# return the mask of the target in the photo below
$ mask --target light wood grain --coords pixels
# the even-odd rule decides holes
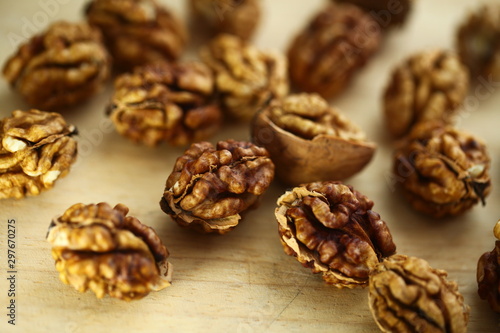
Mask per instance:
[[[0,332],[112,332],[144,330],[150,332],[378,332],[368,308],[366,289],[339,290],[325,284],[322,280],[283,252],[277,234],[277,225],[273,213],[276,200],[287,188],[275,183],[265,195],[259,208],[250,212],[235,230],[224,236],[201,235],[179,227],[160,210],[159,203],[165,181],[176,158],[184,149],[164,146],[154,149],[133,145],[110,129],[103,111],[110,94],[110,86],[89,102],[66,112],[65,117],[80,129],[80,155],[78,163],[66,178],[59,181],[53,189],[39,196],[20,200],[2,200],[0,204]],[[498,185],[500,144],[498,137],[500,94],[499,88],[473,108],[464,113],[459,126],[485,139],[493,159],[492,174],[494,187],[485,207],[477,207],[461,217],[442,221],[433,221],[412,211],[390,187],[388,176],[391,165],[391,143],[385,132],[380,105],[380,96],[392,66],[413,52],[434,47],[453,48],[454,29],[468,10],[476,5],[475,0],[419,0],[410,21],[402,29],[389,32],[380,51],[342,96],[331,102],[367,132],[368,137],[379,144],[375,158],[363,172],[347,181],[375,201],[375,209],[390,225],[399,253],[423,257],[434,267],[447,270],[451,279],[458,281],[459,287],[471,309],[469,332],[494,332],[500,329],[500,318],[478,297],[475,270],[479,255],[493,248],[492,227],[500,216]],[[45,236],[50,219],[76,202],[96,203],[101,201],[127,204],[135,217],[155,228],[170,251],[174,268],[173,285],[140,301],[127,303],[107,297],[99,301],[91,292],[80,294],[59,281]],[[285,50],[290,39],[326,1],[278,0],[263,0],[266,14],[254,43],[259,47]],[[9,33],[21,34],[24,22],[33,20],[43,9],[37,0],[0,1],[0,60],[2,64],[14,50],[8,39]],[[7,325],[6,220],[12,218],[17,220],[17,326]],[[12,110],[29,108],[2,80],[0,84],[1,116],[8,116]],[[80,19],[84,0],[73,0],[54,9],[49,19]],[[212,141],[229,138],[249,139],[248,125],[227,125]],[[185,1],[164,1],[180,15],[186,15]],[[196,58],[192,49],[186,58]]]

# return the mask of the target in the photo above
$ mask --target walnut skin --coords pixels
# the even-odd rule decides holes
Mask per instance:
[[[136,66],[159,61],[173,61],[179,58],[187,42],[187,33],[183,22],[167,9],[154,0],[94,0],[88,4],[85,14],[89,23],[100,28],[103,33],[107,47],[112,55],[117,68],[123,70],[131,70]]]
[[[383,332],[401,333],[412,332],[441,333],[466,333],[469,314],[469,307],[465,305],[463,296],[459,293],[457,283],[446,279],[447,275],[445,271],[431,268],[425,260],[418,258],[401,255],[394,255],[385,259],[371,272],[369,280],[369,305],[375,320]]]
[[[214,86],[212,73],[204,64],[196,62],[182,64],[157,63],[136,68],[133,73],[124,74],[118,77],[115,82],[115,91],[107,111],[118,132],[133,141],[150,146],[155,146],[164,141],[177,146],[209,138],[219,129],[222,119],[222,114],[218,106],[211,102]]]
[[[46,31],[29,39],[26,43],[22,44],[16,54],[9,58],[3,68],[3,75],[13,88],[18,91],[29,104],[39,109],[48,110],[60,109],[64,107],[74,105],[85,100],[98,91],[109,76],[110,70],[110,58],[101,41],[101,35],[99,31],[84,23],[71,23],[59,21],[49,26]]]
[[[460,25],[457,35],[457,47],[462,61],[469,69],[474,80],[481,78],[497,82],[500,81],[500,4],[484,4],[474,12],[470,13],[466,20]]]
[[[258,145],[267,148],[276,167],[276,175],[283,183],[294,186],[303,183],[325,180],[341,180],[349,177],[357,173],[369,163],[376,149],[376,145],[365,140],[364,133],[317,94],[303,94],[290,95],[281,100],[274,100],[266,107],[258,112],[252,123],[252,141]]]
[[[400,137],[407,134],[416,123],[432,120],[438,120],[448,123],[452,121],[453,116],[463,102],[468,93],[469,86],[468,71],[456,55],[448,51],[432,50],[413,55],[396,68],[394,70],[383,97],[386,124],[389,131],[394,137]]]
[[[75,162],[77,153],[77,143],[71,136],[76,133],[75,127],[66,123],[61,115],[57,113],[44,112],[36,110],[25,111],[15,110],[10,117],[0,120],[0,199],[11,198],[19,199],[29,195],[38,195],[40,192],[51,188],[57,179],[64,177],[69,171],[71,165]]]
[[[173,218],[179,225],[193,228],[206,233],[213,232],[223,234],[233,229],[239,222],[241,218],[240,214],[257,203],[258,198],[266,191],[274,177],[274,166],[266,149],[256,146],[251,143],[229,140],[218,142],[215,148],[210,142],[203,142],[194,144],[185,151],[184,155],[178,158],[170,175],[167,180],[165,190],[160,203],[162,210]]]
[[[228,115],[240,120],[248,120],[253,117],[257,110],[274,98],[281,98],[288,94],[287,62],[285,57],[279,53],[264,52],[259,50],[235,36],[221,34],[200,51],[200,55],[202,59],[215,73],[216,88],[219,92],[223,109]]]
[[[172,270],[171,264],[167,260],[169,253],[154,230],[150,227],[144,225],[135,217],[127,216],[128,208],[120,203],[113,208],[106,203],[85,205],[81,204],[76,204],[67,209],[61,216],[54,218],[49,228],[47,239],[52,246],[52,255],[55,260],[61,281],[72,286],[81,293],[91,289],[99,299],[108,294],[113,297],[127,301],[141,299],[152,291],[158,291],[170,286]]]
[[[193,21],[199,24],[202,29],[209,29],[213,34],[224,33],[234,35],[244,40],[248,40],[253,36],[260,21],[261,13],[261,9],[260,0],[241,0],[237,1],[231,0],[190,0],[190,11]]]
[[[490,306],[495,312],[500,313],[500,221],[498,221],[495,226],[494,230],[494,234],[497,240],[495,243],[495,247],[491,252],[487,252],[482,255],[478,261],[477,272],[478,293],[481,299],[487,300]]]
[[[382,28],[386,28],[401,25],[406,21],[411,11],[413,4],[413,0],[333,0],[339,3],[350,3],[362,8],[375,18]]]
[[[394,172],[394,178],[396,182],[402,189],[404,194],[414,209],[436,218],[458,215],[468,210],[481,200],[484,206],[486,197],[491,189],[491,182],[489,174],[490,160],[484,143],[471,135],[438,122],[426,122],[415,126],[408,136],[403,140],[395,151]]]
[[[396,249],[390,232],[385,222],[381,220],[379,215],[371,210],[373,202],[350,186],[331,181],[310,183],[287,192],[278,199],[278,207],[275,212],[279,227],[280,238],[285,251],[289,255],[294,256],[305,267],[311,268],[314,273],[322,273],[322,277],[327,283],[332,284],[339,288],[353,288],[357,286],[366,286],[368,282],[368,274],[378,263],[384,257],[394,254]]]
[[[307,92],[316,92],[328,99],[337,95],[348,86],[348,83],[359,69],[364,66],[378,48],[381,39],[380,28],[377,22],[360,8],[350,4],[331,4],[316,15],[303,31],[294,38],[288,50],[289,72],[291,82],[300,90]]]

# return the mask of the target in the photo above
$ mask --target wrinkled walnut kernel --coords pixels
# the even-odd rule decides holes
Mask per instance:
[[[142,298],[152,291],[158,291],[170,286],[172,270],[171,264],[167,262],[169,253],[154,230],[150,227],[143,225],[136,217],[127,216],[128,208],[120,203],[113,208],[106,203],[100,203],[96,205],[76,204],[67,209],[62,215],[53,219],[46,238],[52,244],[52,256],[56,261],[56,265],[61,281],[72,286],[81,293],[91,289],[99,299],[108,294],[112,297],[129,301]]]
[[[474,80],[481,78],[498,82],[500,79],[500,4],[484,4],[474,12],[470,13],[466,20],[462,23],[458,30],[457,37],[457,47],[462,61],[469,69]]]
[[[447,275],[445,271],[431,268],[425,260],[413,257],[409,257],[402,255],[395,255],[385,259],[371,272],[369,280],[369,305],[375,320],[383,332],[402,333],[410,332],[447,333],[466,333],[469,314],[469,307],[465,305],[463,296],[459,293],[457,283],[446,279]]]
[[[494,230],[494,234],[497,240],[495,243],[495,247],[491,252],[487,252],[482,255],[478,261],[477,272],[478,293],[481,299],[487,300],[490,306],[495,312],[500,313],[500,221],[498,221],[495,226]]]
[[[215,232],[222,234],[232,230],[239,222],[241,218],[240,214],[257,203],[258,198],[266,191],[274,177],[274,166],[266,150],[251,143],[230,140],[218,142],[215,148],[210,142],[203,142],[194,144],[177,159],[172,172],[167,179],[165,190],[160,203],[162,210],[173,218],[179,225],[191,227],[203,232]]]
[[[306,92],[316,92],[328,99],[337,95],[347,87],[348,83],[359,69],[363,67],[378,48],[381,38],[379,24],[359,7],[349,4],[331,4],[315,16],[303,31],[294,38],[288,50],[290,81],[299,89]]]
[[[261,9],[260,0],[190,0],[190,10],[194,22],[201,23],[200,28],[212,30],[211,33],[226,33],[231,34],[246,40],[250,39],[254,34],[257,27],[260,21]]]
[[[202,59],[213,71],[215,75],[216,88],[220,95],[222,107],[225,112],[236,119],[247,120],[253,117],[257,110],[274,98],[284,97],[288,92],[287,62],[285,57],[279,53],[264,52],[236,37],[222,33],[201,50],[200,55]]]
[[[45,110],[59,109],[66,106],[74,105],[85,100],[98,91],[109,76],[110,68],[110,58],[101,41],[101,35],[99,31],[84,23],[71,23],[59,21],[49,26],[46,31],[29,39],[26,43],[22,44],[16,53],[8,59],[3,69],[3,74],[12,87],[20,93],[30,105]]]
[[[18,110],[13,112],[11,117],[5,118],[0,121],[0,199],[9,198],[15,198],[19,199],[29,195],[38,195],[42,191],[49,189],[54,185],[55,181],[68,173],[71,165],[75,162],[77,153],[77,143],[71,136],[77,132],[74,126],[66,124],[62,116],[57,113],[42,112],[37,110],[23,111]]]
[[[361,7],[373,17],[377,19],[377,23],[383,28],[386,28],[403,24],[407,19],[411,11],[413,4],[413,0],[396,0],[398,1],[390,0],[333,0],[340,3],[349,3]]]
[[[115,80],[115,91],[110,105],[107,110],[118,132],[133,141],[153,146],[165,141],[173,145],[184,145],[207,138],[214,134],[220,126],[222,115],[217,105],[211,103],[214,86],[213,77],[211,72],[203,63],[194,62],[183,64],[175,64],[159,63],[136,68],[133,73],[123,74]]]
[[[468,71],[456,55],[448,51],[432,50],[413,55],[392,71],[391,78],[384,95],[384,108],[386,124],[391,134],[395,137],[400,137],[407,134],[416,123],[432,120],[438,120],[450,123],[454,114],[458,111],[468,92],[469,86]]]
[[[480,201],[484,202],[491,189],[491,182],[489,174],[490,160],[484,143],[471,135],[448,126],[444,126],[438,122],[426,122],[415,126],[408,136],[401,142],[395,152],[394,173],[394,180],[402,189],[404,194],[414,209],[436,218],[462,214]]]
[[[278,199],[278,207],[275,212],[279,227],[280,238],[285,251],[289,255],[294,256],[305,267],[311,268],[314,273],[322,273],[323,280],[340,288],[345,287],[350,288],[367,285],[369,272],[375,267],[382,258],[394,254],[396,250],[391,234],[385,222],[381,220],[379,215],[371,210],[373,202],[350,186],[337,182],[315,182],[299,187],[287,192]]]
[[[252,140],[258,145],[265,147],[269,152],[273,161],[277,167],[276,174],[284,183],[291,185],[323,180],[341,180],[349,177],[360,171],[371,160],[376,148],[375,144],[365,140],[364,133],[334,108],[330,107],[326,101],[317,94],[297,94],[288,96],[281,100],[274,100],[257,114],[252,123]]]
[[[187,39],[187,33],[184,24],[174,14],[154,0],[93,0],[88,5],[85,13],[89,23],[100,28],[103,33],[107,46],[114,59],[114,63],[120,70],[131,70],[136,66],[161,61],[172,61],[178,59],[184,49]]]

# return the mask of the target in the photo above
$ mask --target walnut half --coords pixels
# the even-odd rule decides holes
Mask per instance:
[[[375,320],[383,332],[399,333],[415,332],[438,333],[466,333],[469,314],[469,307],[465,305],[463,296],[459,293],[457,283],[446,279],[447,275],[446,271],[434,269],[423,259],[401,255],[394,255],[385,259],[371,272],[369,280],[369,305]]]
[[[49,228],[47,239],[52,246],[52,255],[55,260],[60,279],[66,284],[72,285],[79,293],[91,289],[99,299],[108,294],[112,297],[129,301],[142,298],[152,291],[158,291],[170,286],[172,271],[172,266],[167,260],[169,253],[154,230],[144,225],[135,217],[127,216],[128,208],[120,203],[113,208],[106,203],[85,205],[81,204],[76,204],[67,209],[62,215],[54,218]]]
[[[479,258],[477,269],[477,273],[478,293],[481,299],[487,300],[490,306],[495,312],[500,313],[500,220],[495,224],[494,233],[496,240],[494,249],[490,252],[485,253]]]
[[[392,240],[391,234],[386,224],[377,213],[371,210],[373,202],[350,186],[337,182],[316,182],[297,187],[287,192],[278,199],[278,206],[275,212],[279,228],[280,239],[286,253],[295,257],[304,267],[312,268],[313,273],[321,273],[324,280],[328,283],[340,288],[346,287],[350,288],[367,285],[370,270],[374,269],[381,259],[395,253],[396,247]]]

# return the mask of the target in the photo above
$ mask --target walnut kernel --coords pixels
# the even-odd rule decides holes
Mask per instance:
[[[340,3],[350,3],[362,8],[375,18],[382,28],[386,28],[401,25],[407,20],[413,6],[413,0],[338,0],[333,0]]]
[[[491,252],[487,252],[482,255],[478,261],[477,272],[478,293],[481,299],[487,300],[490,306],[495,312],[500,313],[500,219],[496,224],[494,230],[494,235],[496,238],[495,247]]]

